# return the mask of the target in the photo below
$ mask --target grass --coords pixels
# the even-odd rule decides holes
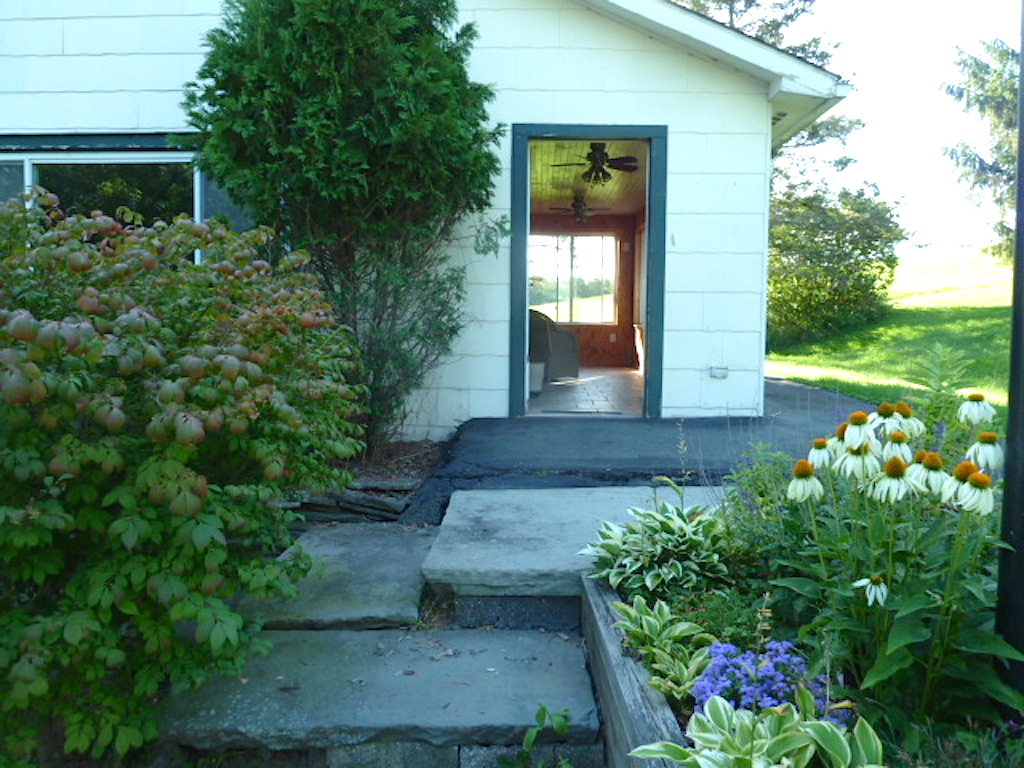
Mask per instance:
[[[932,247],[903,255],[890,294],[895,309],[880,323],[819,344],[795,347],[768,355],[766,369],[768,375],[798,381],[872,402],[895,399],[920,387],[921,365],[936,342],[954,348],[971,361],[969,381],[961,382],[963,388],[981,392],[998,407],[1006,405],[1009,373],[1012,267],[980,254]]]

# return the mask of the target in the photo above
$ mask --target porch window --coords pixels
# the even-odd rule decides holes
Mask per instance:
[[[529,241],[529,306],[560,323],[595,324],[615,324],[617,320],[617,238],[609,235],[531,235]]]

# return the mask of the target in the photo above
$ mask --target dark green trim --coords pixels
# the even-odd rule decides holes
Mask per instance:
[[[513,124],[512,129],[512,178],[511,223],[510,379],[509,416],[523,416],[526,410],[527,308],[527,246],[529,231],[529,140],[540,138],[597,139],[631,139],[648,140],[650,147],[647,214],[646,311],[646,367],[644,379],[644,415],[648,418],[661,418],[665,276],[667,161],[667,126],[609,125]]]
[[[511,171],[512,191],[511,214],[510,321],[510,370],[509,413],[513,418],[525,415],[527,386],[525,373],[527,353],[528,317],[528,278],[527,247],[530,225],[529,184],[529,141],[531,134],[521,130],[524,126],[512,125],[512,164]]]
[[[168,140],[170,135],[165,133],[154,134],[73,134],[51,135],[0,135],[0,152],[43,152],[76,151],[180,151],[180,148],[171,145]]]

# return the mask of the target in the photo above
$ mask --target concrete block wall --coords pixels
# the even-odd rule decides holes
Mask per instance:
[[[193,78],[202,60],[202,38],[220,19],[220,0],[162,0],[158,3],[141,3],[134,0],[107,0],[103,3],[69,0],[49,4],[23,0],[6,0],[0,4],[0,114],[4,114],[4,133],[45,134],[160,132],[181,131],[185,126],[181,105],[183,84]]]

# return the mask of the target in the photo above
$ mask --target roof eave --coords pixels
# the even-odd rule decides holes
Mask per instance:
[[[736,70],[765,83],[766,92],[773,107],[772,146],[777,148],[794,135],[805,128],[849,94],[851,87],[839,76],[789,53],[737,31],[667,0],[584,0],[585,4],[600,12]]]

